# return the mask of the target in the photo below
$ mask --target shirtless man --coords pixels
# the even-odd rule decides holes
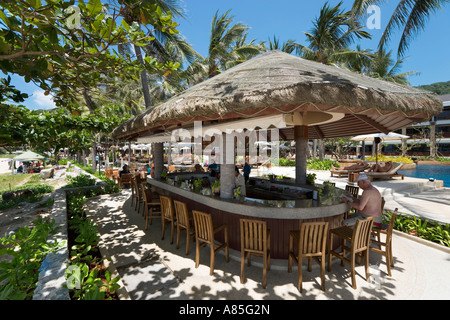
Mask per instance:
[[[369,177],[363,173],[358,175],[356,182],[358,183],[358,186],[364,191],[359,199],[352,197],[352,200],[350,200],[346,197],[342,197],[343,201],[349,204],[353,208],[354,208],[358,211],[348,219],[344,220],[344,224],[348,226],[353,226],[358,219],[362,219],[366,218],[370,216],[375,216],[373,225],[377,226],[381,226],[382,220],[382,215],[381,208],[382,198],[380,193],[371,183]]]

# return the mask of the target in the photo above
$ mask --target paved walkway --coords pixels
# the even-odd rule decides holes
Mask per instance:
[[[272,267],[267,276],[267,289],[261,287],[262,271],[260,262],[254,257],[252,267],[245,267],[246,279],[244,284],[240,284],[240,254],[232,249],[229,264],[222,254],[217,255],[214,274],[209,276],[209,249],[201,248],[200,268],[195,268],[195,242],[191,243],[190,255],[185,256],[185,237],[181,237],[180,249],[176,249],[176,244],[171,244],[166,229],[166,240],[161,240],[161,225],[159,219],[154,220],[147,232],[143,231],[145,222],[141,212],[137,213],[131,205],[130,190],[122,190],[119,194],[103,196],[91,199],[86,204],[87,211],[97,224],[101,237],[101,248],[111,257],[112,263],[120,276],[128,295],[122,296],[133,300],[168,299],[186,299],[203,300],[207,299],[248,300],[256,299],[277,300],[316,299],[322,300],[359,299],[450,299],[450,278],[448,274],[450,267],[450,250],[437,246],[431,246],[412,240],[408,236],[395,233],[393,238],[395,267],[392,271],[392,277],[387,276],[385,262],[374,252],[370,256],[370,264],[375,280],[371,283],[365,282],[364,265],[356,267],[357,290],[352,290],[348,265],[341,267],[336,258],[331,272],[325,272],[326,292],[320,291],[319,268],[313,263],[313,271],[308,273],[304,262],[303,295],[296,289],[297,273],[295,268],[292,273],[287,273],[287,260],[272,260]]]

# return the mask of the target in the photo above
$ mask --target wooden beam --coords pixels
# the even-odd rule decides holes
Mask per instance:
[[[312,127],[319,138],[320,139],[324,139],[324,135],[322,131],[319,126],[315,125],[317,126],[312,126]]]
[[[387,134],[391,131],[390,130],[371,119],[366,116],[359,115],[355,114],[353,114],[353,116],[359,119],[376,129],[386,134]]]

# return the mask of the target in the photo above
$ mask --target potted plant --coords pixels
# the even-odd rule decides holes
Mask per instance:
[[[240,199],[241,194],[241,190],[240,185],[239,187],[235,188],[233,194],[235,199]]]
[[[316,175],[315,173],[308,173],[306,176],[306,180],[307,184],[312,185],[316,184],[315,183]]]
[[[322,186],[322,189],[324,194],[328,194],[330,191],[334,191],[335,187],[332,185],[330,181],[325,181]]]
[[[201,188],[202,184],[202,179],[198,179],[194,180],[194,190],[197,192],[199,192]]]
[[[212,192],[216,194],[220,194],[220,180],[216,180],[213,185],[212,188]]]

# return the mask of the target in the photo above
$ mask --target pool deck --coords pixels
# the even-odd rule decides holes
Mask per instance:
[[[303,294],[299,293],[296,286],[297,271],[294,267],[292,273],[287,273],[287,260],[272,260],[271,269],[267,275],[267,289],[261,287],[262,275],[261,263],[256,256],[251,267],[245,266],[245,284],[240,284],[240,252],[230,251],[230,262],[226,263],[223,254],[216,255],[214,275],[209,276],[209,250],[203,247],[200,252],[200,266],[195,269],[195,242],[191,243],[189,255],[185,255],[185,236],[181,237],[180,249],[176,249],[176,242],[171,244],[166,230],[166,239],[161,241],[161,225],[159,219],[155,219],[147,231],[144,231],[145,220],[141,212],[137,212],[131,204],[131,192],[123,189],[119,194],[105,195],[88,200],[86,207],[88,213],[98,225],[103,253],[111,259],[111,267],[121,278],[123,285],[120,298],[134,300],[297,300],[348,300],[367,299],[390,300],[450,300],[450,279],[447,274],[450,269],[450,249],[397,232],[393,236],[394,262],[395,266],[392,270],[392,278],[387,275],[384,259],[372,252],[370,256],[370,268],[374,275],[374,280],[370,283],[365,280],[364,265],[357,265],[356,270],[357,290],[352,290],[348,264],[342,267],[334,258],[331,272],[325,271],[326,291],[320,290],[319,268],[314,262],[311,273],[306,270],[307,263],[303,262]],[[392,178],[388,181],[374,183],[387,196],[394,194],[393,198],[397,203],[401,197],[396,197],[394,190],[400,190],[406,186]],[[416,182],[405,177],[404,183],[416,184]],[[436,207],[436,202],[428,202],[430,210]],[[338,184],[346,182],[346,178],[341,178]]]

